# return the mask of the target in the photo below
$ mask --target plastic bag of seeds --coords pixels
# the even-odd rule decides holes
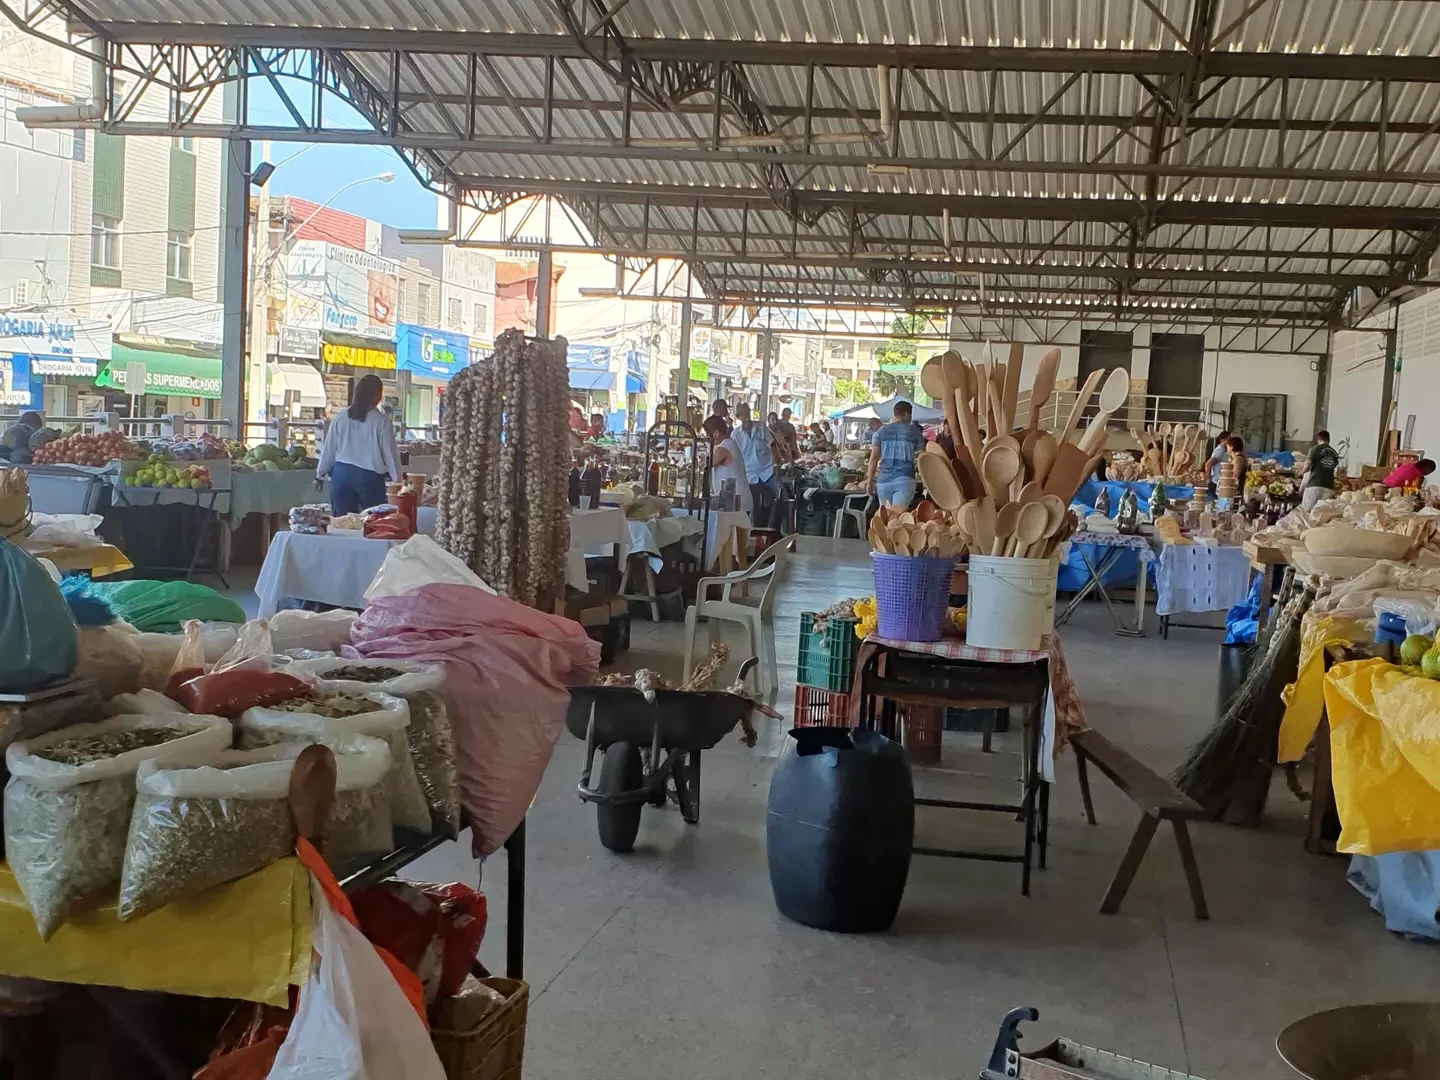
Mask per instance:
[[[240,748],[249,749],[285,741],[316,742],[356,735],[366,735],[385,740],[391,751],[386,787],[393,826],[428,833],[432,828],[430,809],[409,752],[406,731],[410,721],[409,707],[405,699],[382,693],[346,694],[315,688],[311,694],[269,707],[251,708],[242,713],[236,724]]]
[[[204,765],[176,767],[148,760],[140,765],[121,878],[118,913],[121,920],[133,919],[176,899],[252,873],[293,853],[296,842],[287,798],[294,761],[307,744],[291,742],[252,750],[221,752]],[[349,793],[370,791],[373,802],[384,802],[383,781],[389,765],[389,749],[383,741],[363,735],[326,742],[335,755],[337,798],[346,798],[348,806],[359,801]],[[337,861],[385,850],[391,845],[387,806],[377,815],[372,810],[346,823],[337,839]]]
[[[460,803],[458,778],[451,727],[444,697],[439,691],[420,691],[407,696],[410,707],[410,724],[407,729],[407,739],[415,770],[435,822],[452,838],[458,836],[460,829]]]
[[[286,670],[300,678],[315,682],[318,689],[335,692],[361,694],[379,692],[405,697],[417,692],[439,690],[445,683],[445,673],[441,665],[398,659],[352,659],[331,657],[295,660]]]
[[[6,750],[6,765],[11,775],[4,792],[4,834],[6,858],[33,915],[42,939],[49,939],[74,901],[115,882],[121,874],[139,764],[150,759],[170,764],[206,761],[231,745],[232,725],[219,717],[185,714],[168,717],[122,716],[66,728],[27,741],[12,743]]]

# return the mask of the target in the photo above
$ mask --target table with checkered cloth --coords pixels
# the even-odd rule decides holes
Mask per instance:
[[[974,663],[1003,664],[1023,664],[1046,660],[1050,687],[1042,727],[1042,762],[1046,780],[1053,782],[1053,758],[1063,749],[1071,734],[1088,729],[1083,707],[1068,669],[1058,635],[1046,634],[1039,651],[986,648],[968,645],[963,639],[948,637],[929,642],[902,641],[870,635],[863,640],[855,664],[857,673],[863,670],[871,655],[880,648],[935,656]],[[851,708],[858,708],[858,697]]]

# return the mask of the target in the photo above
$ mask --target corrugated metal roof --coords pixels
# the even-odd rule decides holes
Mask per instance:
[[[1166,223],[1166,200],[1259,206],[1440,208],[1440,82],[1393,82],[1202,76],[1192,99],[1167,117],[1157,161],[1163,169],[1223,171],[1229,175],[1157,175],[1148,180],[1155,94],[1181,95],[1185,77],[1143,79],[1119,71],[911,70],[895,63],[885,90],[871,66],[827,66],[813,71],[788,57],[742,69],[768,129],[795,136],[808,125],[812,145],[784,145],[783,175],[800,197],[849,192],[1022,198],[1034,203],[1034,214],[1020,219],[954,218],[950,258],[1058,292],[1114,289],[1104,270],[1139,265],[1157,272],[1132,281],[1133,289],[1219,297],[1332,298],[1336,283],[1317,285],[1296,276],[1391,275],[1397,264],[1387,238],[1416,251],[1431,218],[1419,213],[1398,233],[1320,221],[1308,228],[1273,225]],[[829,287],[836,257],[934,255],[941,249],[938,213],[865,212],[856,223],[836,209],[800,226],[776,203],[708,207],[700,224],[685,207],[640,206],[650,184],[706,192],[770,190],[775,155],[751,141],[742,149],[710,150],[709,89],[667,111],[633,100],[625,130],[626,94],[606,67],[579,56],[555,59],[553,89],[541,55],[487,55],[471,81],[471,56],[444,52],[443,39],[419,55],[421,75],[401,67],[402,123],[414,137],[448,141],[444,166],[458,181],[529,190],[552,184],[586,207],[568,184],[630,185],[607,198],[601,217],[613,235],[689,244],[744,273],[736,237],[745,234],[744,259],[812,259],[816,273],[786,267],[797,291]],[[826,43],[1165,54],[1183,62],[1192,0],[1034,0],[958,4],[950,0],[629,0],[615,20],[620,33],[634,40]],[[63,0],[101,24],[152,23],[165,27],[293,28],[569,36],[551,0]],[[1440,56],[1440,4],[1398,0],[1217,0],[1209,45],[1223,54]],[[346,50],[350,63],[384,96],[393,75],[384,48]],[[1101,200],[1124,220],[1069,223],[1055,207],[1058,200]],[[883,105],[905,113],[897,139],[878,129]],[[875,175],[866,165],[877,160],[910,162],[906,176]],[[1277,275],[1262,291],[1224,274]],[[852,268],[843,280],[903,290]],[[551,115],[548,143],[540,146],[548,99],[567,99]],[[724,137],[751,136],[727,115]],[[482,143],[472,149],[459,146],[471,131]],[[1412,179],[1376,179],[1387,168]],[[472,93],[492,102],[468,109]]]

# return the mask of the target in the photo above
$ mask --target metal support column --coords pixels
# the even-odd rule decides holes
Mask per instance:
[[[689,365],[691,348],[693,307],[691,300],[687,297],[682,304],[680,329],[679,358],[674,388],[679,418],[684,418],[689,378]]]
[[[757,412],[758,417],[761,423],[765,423],[769,408],[770,385],[773,360],[774,338],[773,331],[768,328],[761,333],[762,354],[761,359],[761,378],[760,395]]]
[[[248,199],[250,144],[248,140],[230,138],[224,145],[221,182],[222,226],[220,241],[220,294],[222,309],[221,417],[231,420],[230,437],[243,440],[245,413],[245,375],[248,258]]]
[[[537,266],[535,332],[537,337],[547,338],[552,335],[551,317],[552,253],[547,249],[542,249],[539,254]]]

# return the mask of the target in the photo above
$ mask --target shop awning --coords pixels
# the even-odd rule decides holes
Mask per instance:
[[[109,363],[96,377],[96,385],[132,393],[126,385],[126,366],[131,363],[143,363],[146,368],[145,387],[133,393],[181,396],[215,399],[221,398],[221,362],[218,349],[169,350],[124,344],[116,338]]]
[[[595,391],[600,390],[609,391],[613,384],[613,374],[607,370],[591,370],[571,368],[569,372],[569,386],[573,389]]]
[[[302,407],[323,408],[328,404],[323,377],[317,369],[310,364],[278,362],[269,364],[270,379],[269,400],[271,404],[284,404],[287,392],[294,391],[300,395],[299,403]]]
[[[643,377],[627,372],[626,379],[626,394],[633,394],[645,393],[647,390],[647,380]]]

